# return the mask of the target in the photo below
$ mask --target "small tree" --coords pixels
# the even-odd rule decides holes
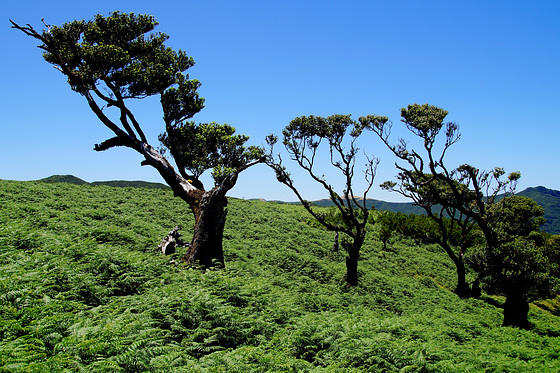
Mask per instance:
[[[195,220],[194,237],[184,258],[188,261],[210,267],[214,262],[223,263],[222,237],[226,214],[226,193],[234,186],[241,171],[264,160],[262,148],[244,147],[247,137],[234,134],[235,130],[229,125],[207,124],[198,125],[186,121],[202,109],[204,100],[197,93],[200,83],[196,80],[190,80],[185,71],[194,65],[194,60],[181,50],[175,51],[164,44],[168,36],[162,33],[151,33],[157,24],[153,16],[128,14],[116,12],[107,17],[98,14],[93,21],[75,21],[59,26],[49,26],[39,34],[31,25],[21,26],[11,21],[13,27],[40,41],[44,59],[66,76],[72,90],[83,96],[99,120],[115,135],[94,147],[97,152],[121,146],[133,149],[145,157],[141,165],[149,165],[155,168],[178,197],[187,202],[194,214]],[[137,119],[129,108],[130,100],[160,95],[166,132],[159,137],[175,159],[179,173],[163,155],[150,145]],[[197,179],[203,172],[212,168],[215,184],[208,192]]]
[[[478,273],[483,289],[490,293],[506,296],[503,325],[526,328],[530,326],[528,320],[529,302],[539,299],[547,298],[558,293],[558,279],[555,274],[558,264],[558,253],[550,249],[554,242],[546,237],[539,227],[545,222],[543,216],[545,210],[529,197],[511,196],[498,202],[489,208],[487,213],[489,217],[499,215],[499,219],[493,228],[497,239],[497,244],[491,250],[488,245],[483,245],[472,251],[468,257],[470,264]]]
[[[434,106],[413,104],[401,110],[402,121],[413,134],[420,138],[423,143],[423,154],[413,149],[409,149],[405,140],[401,138],[395,146],[389,142],[392,125],[389,121],[381,122],[374,117],[361,117],[359,122],[373,130],[402,163],[395,163],[398,170],[397,182],[390,181],[382,184],[382,188],[397,192],[409,198],[417,205],[423,208],[428,216],[437,223],[440,233],[435,239],[454,263],[456,267],[458,282],[455,292],[462,297],[470,296],[469,287],[465,279],[465,269],[464,256],[470,242],[469,235],[475,223],[480,228],[489,247],[495,247],[496,238],[491,226],[499,216],[489,217],[486,213],[488,207],[494,204],[499,193],[512,194],[520,176],[519,172],[511,173],[506,179],[504,169],[498,168],[488,172],[482,172],[467,163],[455,169],[449,169],[444,163],[444,158],[450,147],[460,139],[458,125],[451,122],[443,123],[448,111]],[[455,243],[451,241],[452,233],[458,229],[462,232],[461,239]],[[438,136],[445,127],[445,138],[438,151],[437,142]],[[450,219],[450,224],[446,224],[446,219]]]
[[[275,171],[278,181],[289,187],[294,193],[307,211],[323,226],[330,231],[341,232],[345,234],[352,240],[348,244],[342,241],[348,253],[345,280],[350,285],[355,287],[358,283],[358,273],[357,268],[360,251],[366,236],[366,225],[368,221],[369,211],[366,205],[367,194],[373,185],[376,168],[378,163],[377,159],[368,157],[364,171],[366,186],[364,192],[358,197],[354,192],[355,161],[359,150],[356,145],[356,141],[366,128],[358,122],[353,120],[349,115],[334,115],[326,118],[314,116],[295,118],[283,131],[283,144],[291,157],[311,178],[325,189],[338,212],[335,220],[332,213],[325,213],[313,208],[309,202],[303,198],[283,164],[281,156],[273,154],[273,146],[277,141],[277,137],[273,135],[268,136],[267,141],[270,147],[270,154],[265,162]],[[328,145],[331,165],[344,176],[344,189],[339,195],[334,188],[317,169],[316,164],[319,146],[326,141]],[[377,117],[378,121],[387,121],[385,117]],[[348,141],[347,148],[343,146]]]
[[[442,235],[445,234],[445,240],[448,248],[461,246],[468,247],[474,246],[478,239],[478,235],[472,233],[477,230],[475,226],[465,227],[448,218],[438,216],[436,220],[427,215],[407,214],[399,212],[384,211],[378,215],[376,221],[380,226],[380,238],[384,244],[384,249],[392,233],[396,232],[404,236],[413,238],[424,243],[439,243],[443,241]],[[468,229],[468,234],[465,233]]]

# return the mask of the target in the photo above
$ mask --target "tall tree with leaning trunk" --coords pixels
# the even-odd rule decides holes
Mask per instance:
[[[506,179],[504,169],[496,168],[491,171],[481,171],[467,164],[451,169],[445,165],[444,158],[448,151],[460,138],[459,128],[457,124],[452,122],[444,122],[448,112],[438,107],[426,104],[422,105],[414,104],[401,109],[402,121],[410,132],[419,138],[423,144],[423,150],[410,149],[405,139],[399,139],[398,144],[392,144],[389,138],[393,125],[389,122],[377,122],[375,117],[360,117],[360,122],[374,131],[398,159],[396,166],[398,170],[397,181],[383,182],[382,188],[395,191],[409,198],[417,205],[422,207],[439,228],[439,234],[434,239],[444,250],[456,266],[458,284],[455,291],[460,297],[469,297],[470,290],[465,278],[466,274],[464,256],[470,242],[469,236],[475,224],[481,231],[488,246],[492,248],[498,244],[493,226],[500,217],[487,215],[487,209],[496,202],[500,193],[512,194],[520,176],[519,172],[510,173]],[[461,231],[461,238],[451,240],[452,231]]]
[[[355,142],[366,128],[348,115],[334,115],[326,118],[316,116],[300,117],[293,120],[283,131],[283,143],[292,160],[296,162],[311,178],[325,189],[335,207],[337,214],[328,213],[323,210],[314,209],[308,201],[304,199],[284,165],[281,156],[273,154],[273,146],[277,141],[277,137],[273,135],[268,136],[267,141],[270,147],[270,152],[266,162],[275,172],[277,180],[291,189],[308,212],[323,226],[330,231],[341,232],[351,239],[351,242],[342,241],[344,247],[347,251],[345,280],[349,286],[356,286],[358,282],[358,262],[361,248],[365,240],[369,211],[366,205],[367,194],[373,185],[378,160],[373,157],[367,157],[364,173],[366,185],[362,194],[356,195],[354,191],[355,164],[359,150]],[[334,186],[327,181],[316,164],[319,146],[325,141],[328,145],[331,165],[343,175],[344,187],[342,193],[337,193]],[[387,121],[386,117],[376,117],[376,121]]]
[[[164,45],[169,36],[163,33],[151,33],[158,24],[153,16],[115,12],[108,16],[98,15],[91,21],[73,21],[60,26],[45,25],[47,29],[39,33],[31,25],[21,26],[11,20],[12,27],[40,41],[44,59],[65,75],[72,90],[83,96],[96,116],[114,135],[108,139],[94,146],[94,150],[103,151],[116,147],[129,147],[145,157],[140,164],[154,167],[176,195],[188,204],[195,217],[194,236],[184,257],[187,262],[200,264],[204,267],[224,263],[222,240],[227,208],[226,193],[235,186],[239,173],[251,166],[264,161],[263,149],[258,147],[245,147],[246,136],[236,135],[234,127],[214,123],[198,125],[187,120],[202,110],[204,101],[197,93],[200,83],[189,78],[185,71],[194,65],[194,60],[181,50],[176,51]],[[130,109],[131,100],[144,98],[159,95],[164,117],[165,131],[159,138],[175,160],[177,171],[164,155],[149,143],[138,120]],[[207,191],[198,179],[205,170],[211,170],[215,185]]]
[[[434,106],[413,104],[401,110],[402,121],[411,132],[420,138],[423,143],[423,152],[408,148],[406,140],[401,139],[395,146],[388,141],[392,125],[388,122],[378,122],[373,118],[363,117],[359,119],[364,126],[368,125],[398,158],[396,166],[399,171],[396,181],[383,182],[382,187],[396,191],[411,199],[425,210],[427,215],[439,225],[438,241],[457,266],[458,282],[456,292],[462,297],[470,295],[464,279],[466,257],[478,274],[480,282],[487,291],[506,296],[503,325],[524,328],[531,326],[528,321],[529,301],[558,294],[557,259],[546,240],[539,228],[542,222],[543,209],[530,199],[513,195],[521,173],[513,172],[506,177],[503,169],[498,167],[490,171],[481,171],[466,163],[452,170],[444,164],[444,159],[450,147],[460,139],[457,123],[443,123],[448,111]],[[482,238],[483,244],[472,247],[470,255],[465,251],[474,241],[468,239],[474,229]],[[461,232],[461,239],[451,239],[451,234],[455,229]],[[436,140],[445,127],[445,139],[438,144]],[[451,223],[446,226],[446,215]]]

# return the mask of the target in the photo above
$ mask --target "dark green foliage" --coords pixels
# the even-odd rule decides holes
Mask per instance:
[[[532,304],[529,312],[535,328],[531,331],[501,327],[502,311],[493,304],[504,302],[502,297],[462,300],[452,293],[454,278],[453,266],[439,248],[398,235],[393,238],[390,252],[383,251],[374,234],[362,245],[359,287],[346,288],[339,275],[345,266],[343,254],[331,252],[332,234],[309,223],[309,216],[302,206],[232,199],[228,225],[224,232],[227,264],[226,270],[204,272],[169,263],[171,258],[154,251],[161,238],[178,222],[189,228],[193,216],[174,200],[171,191],[0,181],[0,372],[59,372],[72,371],[115,372],[407,372],[557,372],[560,368],[560,318]],[[557,308],[559,303],[549,299],[547,309]]]
[[[157,24],[153,16],[129,14],[114,12],[108,18],[98,14],[93,21],[75,21],[66,23],[62,26],[51,26],[49,31],[43,35],[47,42],[44,57],[47,62],[60,66],[68,77],[72,89],[80,93],[94,88],[98,80],[103,80],[119,88],[119,94],[123,98],[148,96],[164,92],[169,86],[183,82],[185,77],[182,72],[194,65],[194,60],[182,51],[176,52],[163,44],[169,37],[163,33],[151,33]],[[202,100],[192,100],[193,114],[202,108]]]
[[[244,144],[249,140],[248,136],[235,134],[235,128],[227,124],[209,123],[197,124],[187,121],[179,123],[166,123],[166,132],[159,136],[160,141],[172,155],[180,170],[186,178],[197,179],[207,170],[212,170],[212,175],[217,185],[223,182],[226,177],[245,168],[247,164],[263,156],[263,150],[254,146],[245,147]]]
[[[478,272],[480,280],[488,292],[506,296],[505,318],[504,324],[525,327],[529,326],[526,314],[528,310],[528,302],[539,299],[547,298],[560,294],[560,282],[557,276],[557,269],[559,264],[556,241],[553,237],[548,239],[547,235],[539,230],[540,225],[545,221],[542,217],[544,209],[529,197],[512,196],[503,199],[488,209],[489,220],[494,215],[501,215],[500,221],[494,225],[494,231],[497,238],[497,245],[491,248],[486,245],[481,245],[471,253],[470,258],[471,265]],[[514,312],[513,307],[507,306],[516,301],[523,310],[518,319],[513,318],[509,321],[507,315],[510,309]]]

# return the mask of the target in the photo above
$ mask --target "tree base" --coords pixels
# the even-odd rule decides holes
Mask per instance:
[[[504,305],[504,315],[503,326],[508,326],[515,327],[523,329],[530,329],[531,325],[528,320],[529,302],[522,295],[516,294],[511,294],[506,297],[506,301]]]

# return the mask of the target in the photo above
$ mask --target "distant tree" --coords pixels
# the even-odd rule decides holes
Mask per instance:
[[[380,211],[377,216],[375,220],[379,227],[379,238],[383,244],[383,250],[387,250],[387,244],[391,237],[397,223],[396,217],[393,212],[387,211]]]
[[[337,212],[313,208],[309,202],[304,199],[284,165],[281,156],[273,154],[273,147],[278,139],[273,135],[268,136],[267,141],[270,147],[270,154],[265,162],[275,171],[278,181],[289,187],[294,193],[307,211],[323,226],[329,231],[340,232],[344,233],[351,241],[342,240],[342,245],[348,252],[345,280],[351,286],[356,286],[358,282],[358,272],[357,268],[361,248],[366,236],[366,225],[368,221],[369,211],[366,205],[366,197],[373,184],[378,160],[372,157],[367,159],[364,174],[366,182],[365,191],[358,197],[354,192],[355,164],[359,149],[355,143],[365,128],[357,121],[352,120],[349,115],[335,115],[324,118],[316,116],[300,117],[293,120],[283,131],[283,144],[291,157],[302,169],[306,171],[312,180],[322,186],[327,192]],[[340,194],[336,192],[334,187],[325,179],[322,171],[317,170],[317,159],[319,146],[325,141],[328,145],[331,165],[343,175],[344,181],[344,188]],[[377,117],[382,121],[387,118]]]
[[[392,125],[390,121],[380,121],[374,116],[361,117],[359,120],[363,127],[371,128],[401,162],[395,163],[398,170],[397,182],[389,181],[382,184],[382,188],[397,192],[409,198],[417,205],[423,208],[428,216],[438,225],[439,233],[434,239],[444,250],[456,266],[458,282],[455,292],[462,297],[467,297],[471,294],[465,279],[465,271],[464,254],[470,243],[469,235],[475,224],[479,227],[488,246],[492,249],[496,244],[496,238],[492,226],[498,216],[487,216],[487,208],[495,203],[497,196],[501,193],[512,194],[520,174],[515,172],[504,178],[505,172],[500,168],[482,172],[472,166],[466,164],[450,170],[444,163],[445,156],[450,147],[460,139],[458,125],[451,122],[443,123],[448,111],[434,106],[413,104],[401,110],[402,121],[413,134],[420,138],[423,144],[423,153],[409,148],[405,139],[399,139],[398,144],[394,145],[389,142]],[[442,144],[437,143],[438,136],[445,127],[445,138]],[[461,231],[459,240],[452,240],[452,232]]]
[[[546,257],[549,258],[551,265],[551,272],[556,278],[560,279],[560,235],[550,235],[546,240],[544,247],[544,252]]]
[[[162,33],[151,33],[157,24],[153,16],[115,12],[108,16],[97,15],[93,21],[74,21],[60,26],[51,26],[39,33],[31,25],[21,26],[11,21],[13,27],[40,41],[44,59],[66,76],[72,90],[83,96],[96,116],[115,136],[95,145],[96,152],[121,146],[133,149],[145,157],[141,165],[149,165],[155,168],[174,192],[190,206],[195,218],[194,237],[184,258],[190,262],[207,266],[224,261],[222,243],[227,201],[225,194],[235,185],[240,172],[263,160],[263,149],[255,147],[244,147],[247,136],[235,135],[233,127],[214,123],[197,125],[187,121],[202,109],[204,100],[197,93],[200,83],[196,80],[191,80],[184,72],[194,65],[194,60],[183,51],[176,51],[164,45],[169,36]],[[146,98],[150,96],[160,96],[166,130],[159,138],[168,149],[176,162],[178,173],[164,156],[149,144],[139,122],[130,109],[130,100]],[[215,183],[212,189],[206,191],[198,178],[203,172],[211,169]]]
[[[539,227],[545,222],[543,216],[545,210],[529,197],[511,196],[501,200],[489,208],[487,212],[489,217],[499,216],[493,227],[498,244],[491,248],[487,245],[483,245],[471,251],[468,257],[470,264],[478,273],[483,289],[492,294],[504,295],[506,299],[504,306],[504,316],[503,325],[526,328],[530,326],[528,319],[529,302],[558,294],[558,246],[554,238],[547,238],[547,234],[541,231]]]
[[[375,220],[380,225],[380,238],[384,244],[384,248],[386,248],[386,243],[394,231],[404,236],[413,238],[424,243],[434,243],[439,244],[442,240],[442,232],[446,235],[446,239],[448,247],[457,247],[461,245],[469,248],[479,242],[478,236],[472,232],[476,230],[476,226],[469,227],[469,234],[465,235],[462,226],[457,224],[454,220],[445,217],[441,217],[441,222],[444,228],[443,232],[439,222],[427,215],[405,214],[400,212],[382,211]]]

